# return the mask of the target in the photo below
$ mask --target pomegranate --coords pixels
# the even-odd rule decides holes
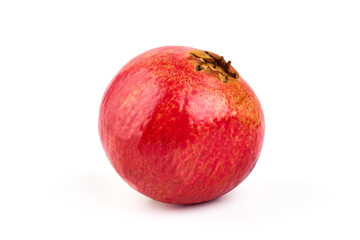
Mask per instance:
[[[255,93],[228,61],[214,53],[183,46],[167,46],[150,50],[134,58],[121,69],[108,86],[101,102],[98,127],[102,144],[106,154],[115,170],[132,188],[153,199],[166,203],[191,204],[212,200],[232,190],[246,178],[255,166],[262,147],[264,135],[264,118],[262,109]]]

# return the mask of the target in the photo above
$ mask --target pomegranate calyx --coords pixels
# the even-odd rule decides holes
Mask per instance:
[[[196,66],[196,71],[199,71],[206,70],[210,69],[219,73],[219,77],[224,83],[228,82],[229,78],[230,77],[236,79],[238,78],[238,76],[233,70],[231,66],[231,61],[226,62],[223,56],[219,56],[213,53],[211,53],[207,51],[197,50],[193,50],[195,51],[190,52],[190,54],[200,60]]]

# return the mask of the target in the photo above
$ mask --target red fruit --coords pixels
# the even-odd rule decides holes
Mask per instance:
[[[247,177],[254,167],[260,154],[264,136],[264,116],[259,102],[253,91],[232,66],[221,57],[213,53],[187,47],[169,46],[150,50],[136,57],[126,64],[115,77],[107,88],[100,107],[99,128],[101,141],[107,156],[118,174],[132,187],[141,193],[153,199],[167,203],[190,204],[204,202],[218,197],[232,190]]]

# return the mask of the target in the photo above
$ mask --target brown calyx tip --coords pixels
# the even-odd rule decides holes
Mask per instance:
[[[197,65],[196,68],[197,72],[198,71],[204,70],[204,69],[201,65]]]
[[[193,50],[190,54],[195,57],[199,59],[200,61],[198,65],[196,65],[196,71],[200,71],[202,70],[209,69],[209,68],[214,71],[218,71],[219,72],[219,76],[222,81],[226,83],[230,77],[235,79],[239,78],[237,74],[231,66],[231,61],[226,62],[223,56],[219,56],[215,54],[211,53],[207,51],[197,50]]]

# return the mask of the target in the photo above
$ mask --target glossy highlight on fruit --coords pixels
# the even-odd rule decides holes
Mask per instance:
[[[188,47],[176,46],[167,46],[150,50],[129,61],[116,75],[106,90],[101,103],[98,127],[102,144],[106,154],[115,170],[129,185],[139,192],[155,200],[168,203],[191,204],[212,200],[232,190],[248,176],[258,160],[264,139],[264,115],[258,99],[250,87],[228,61],[216,54]]]

